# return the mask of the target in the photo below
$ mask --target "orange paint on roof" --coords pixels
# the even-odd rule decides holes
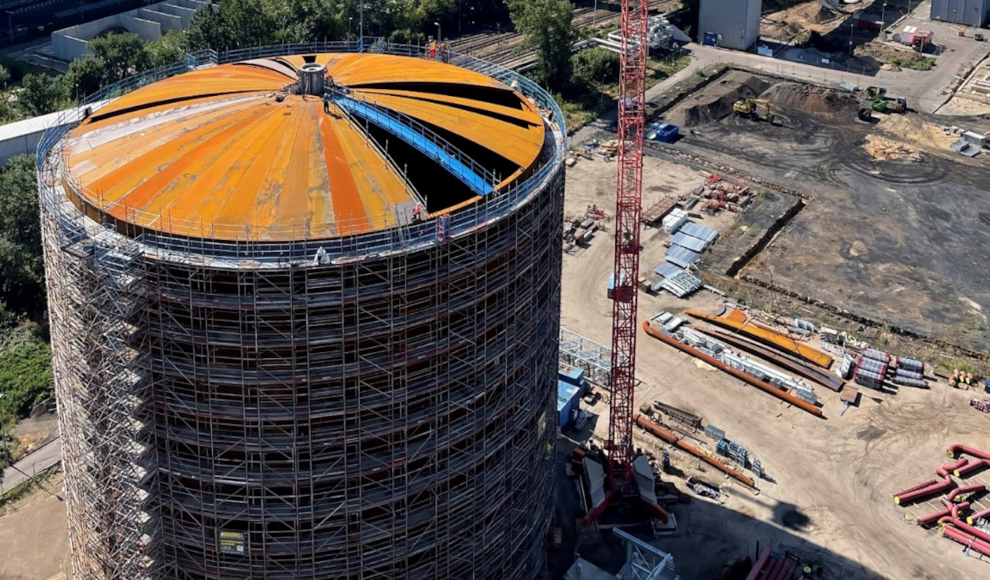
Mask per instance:
[[[226,240],[319,238],[371,232],[396,225],[396,214],[407,215],[412,207],[424,203],[384,150],[374,145],[366,126],[331,105],[328,113],[320,96],[296,94],[295,70],[310,61],[326,65],[329,80],[353,89],[352,98],[365,98],[431,126],[450,131],[516,166],[515,175],[533,166],[541,154],[545,133],[542,117],[526,99],[501,82],[467,70],[427,60],[372,54],[319,54],[260,59],[197,70],[146,86],[110,102],[68,134],[62,158],[74,199],[122,222],[175,235],[210,236]],[[472,99],[479,86],[487,94]],[[479,202],[475,196],[457,206]],[[449,211],[451,207],[438,207],[433,213]]]

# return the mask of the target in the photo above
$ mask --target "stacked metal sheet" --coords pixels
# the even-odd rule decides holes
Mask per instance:
[[[700,258],[700,254],[680,246],[673,246],[666,251],[666,260],[671,263],[682,268],[687,268],[696,262]]]
[[[654,270],[657,275],[663,278],[669,278],[678,273],[683,271],[682,269],[675,265],[669,262],[665,262],[665,263]]]
[[[678,297],[682,298],[696,291],[702,287],[702,281],[688,272],[682,271],[672,276],[664,279],[663,284],[664,289]]]
[[[688,235],[702,240],[709,244],[713,243],[718,236],[718,231],[691,222],[687,222],[681,226],[680,231]]]
[[[672,239],[672,244],[678,246],[700,253],[707,249],[708,243],[701,239],[688,235],[682,231],[675,234]]]

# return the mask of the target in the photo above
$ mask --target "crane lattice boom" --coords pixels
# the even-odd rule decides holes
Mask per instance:
[[[619,100],[616,199],[616,236],[614,271],[611,395],[608,452],[609,477],[613,492],[630,492],[632,485],[634,401],[639,263],[644,129],[645,121],[645,88],[648,52],[648,0],[622,0],[620,96]]]

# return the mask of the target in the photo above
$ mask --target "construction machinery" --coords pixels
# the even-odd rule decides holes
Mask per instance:
[[[771,102],[763,99],[753,99],[753,98],[736,101],[733,105],[733,111],[739,115],[754,119],[758,119],[762,118],[772,123],[774,119]]]
[[[865,89],[865,101],[869,102],[869,106],[873,111],[882,112],[905,113],[907,110],[907,102],[905,97],[901,96],[887,96],[886,88],[874,86],[870,86]]]
[[[637,319],[642,191],[642,180],[646,101],[645,97],[649,25],[649,0],[621,0],[620,84],[619,88],[615,234],[612,311],[611,391],[608,436],[605,447],[610,488],[606,499],[588,513],[585,519],[586,525],[597,518],[609,504],[625,498],[642,500],[650,513],[665,523],[669,516],[663,509],[639,496],[633,470],[634,450],[633,442],[636,342],[638,330]]]

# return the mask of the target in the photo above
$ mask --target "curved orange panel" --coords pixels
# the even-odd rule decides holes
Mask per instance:
[[[122,222],[171,234],[232,240],[283,240],[361,234],[396,226],[397,209],[424,203],[390,156],[416,153],[386,152],[374,144],[375,134],[318,95],[294,94],[295,70],[308,61],[325,64],[334,82],[345,87],[353,83],[370,87],[352,91],[354,99],[364,95],[384,107],[461,136],[517,165],[514,176],[532,166],[540,156],[546,131],[540,114],[520,95],[495,79],[434,61],[374,54],[318,54],[259,59],[198,70],[155,83],[120,97],[90,116],[66,136],[62,153],[65,185],[77,193],[72,198]],[[478,196],[452,197],[450,204],[429,209],[435,215],[478,202]],[[403,158],[406,168],[417,157]]]

